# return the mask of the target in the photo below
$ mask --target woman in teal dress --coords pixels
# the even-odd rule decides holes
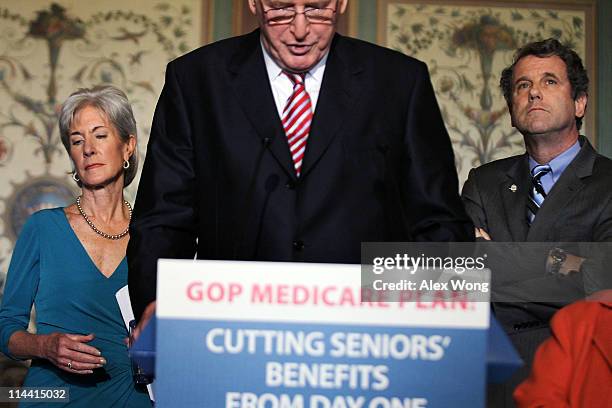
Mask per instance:
[[[116,88],[106,86],[79,90],[67,99],[60,114],[60,135],[74,166],[73,178],[83,191],[74,204],[64,208],[42,210],[32,215],[23,228],[14,250],[8,274],[0,315],[0,346],[3,353],[14,359],[33,359],[23,387],[65,388],[69,390],[69,401],[62,405],[55,402],[34,403],[35,406],[114,407],[150,407],[151,403],[145,389],[134,384],[131,367],[124,341],[127,333],[115,296],[116,291],[127,284],[126,246],[129,238],[128,227],[132,209],[123,198],[123,190],[135,177],[137,166],[136,141],[136,125],[130,105],[124,93]],[[36,311],[36,335],[27,331],[32,304]]]

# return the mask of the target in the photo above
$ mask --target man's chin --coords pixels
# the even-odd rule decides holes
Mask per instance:
[[[288,58],[283,61],[283,65],[289,70],[293,72],[304,72],[308,71],[318,63],[318,60],[314,57],[307,54],[305,55],[295,55],[295,54]]]

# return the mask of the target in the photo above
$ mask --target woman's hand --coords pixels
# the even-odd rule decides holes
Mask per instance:
[[[77,374],[92,374],[94,369],[101,367],[106,363],[99,350],[86,344],[94,339],[94,334],[84,335],[57,333],[39,336],[40,350],[40,356],[48,360],[61,369],[67,372]]]

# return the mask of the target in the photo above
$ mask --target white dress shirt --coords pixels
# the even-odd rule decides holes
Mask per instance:
[[[268,53],[262,43],[262,48],[266,67],[270,84],[280,119],[289,97],[293,94],[293,84],[289,78],[282,73],[282,69],[272,58]],[[314,115],[325,68],[328,52],[324,57],[305,75],[305,87],[310,97]]]

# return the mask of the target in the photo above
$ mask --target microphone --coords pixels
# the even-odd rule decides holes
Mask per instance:
[[[233,260],[239,260],[239,253],[243,243],[250,218],[249,216],[254,197],[256,181],[257,181],[264,153],[268,149],[272,142],[273,138],[271,137],[266,137],[262,139],[262,146],[256,159],[254,169],[244,201],[245,205],[242,214],[242,218],[238,224],[234,250]]]
[[[266,180],[265,184],[265,188],[266,194],[259,219],[259,223],[257,231],[252,259],[254,260],[257,259],[257,254],[259,249],[261,234],[263,227],[263,222],[266,212],[267,207],[271,194],[275,191],[279,184],[280,179],[279,175],[275,174],[271,174]]]

